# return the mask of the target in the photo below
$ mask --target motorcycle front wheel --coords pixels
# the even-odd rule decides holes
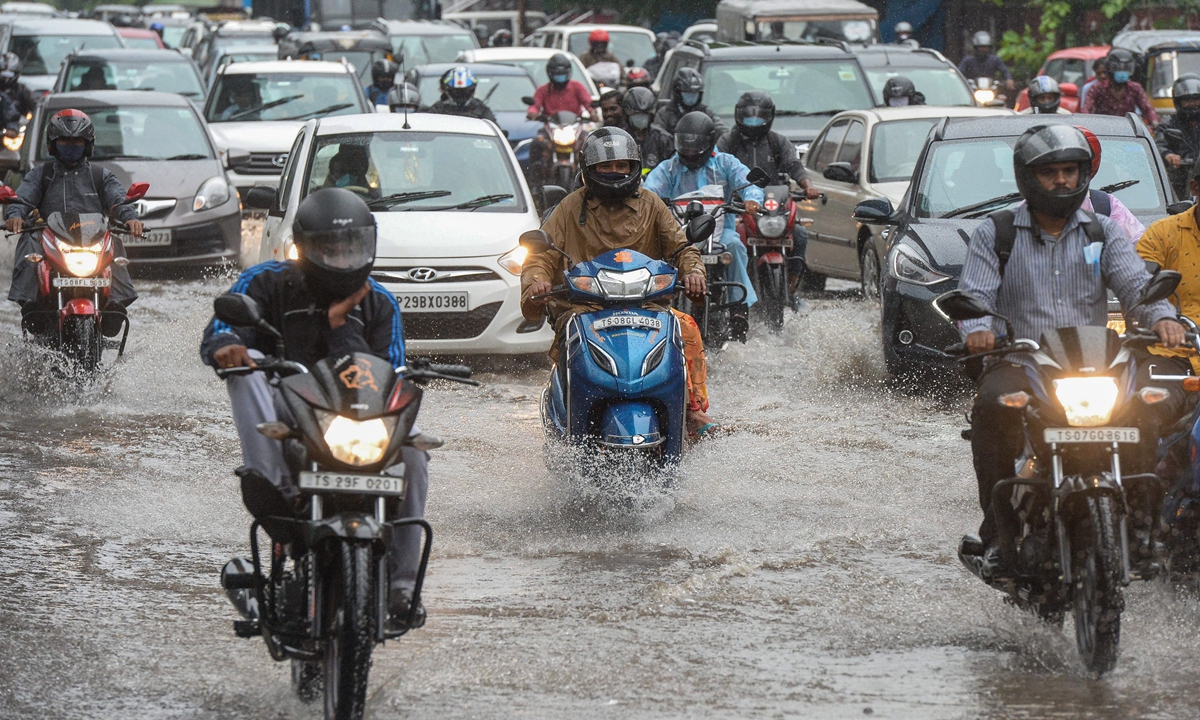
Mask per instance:
[[[1077,646],[1085,666],[1098,677],[1116,665],[1120,633],[1120,618],[1124,606],[1122,581],[1123,571],[1119,537],[1119,521],[1110,496],[1087,497],[1071,537],[1073,600]]]
[[[86,372],[92,372],[96,370],[99,364],[101,335],[98,331],[97,322],[93,316],[67,316],[63,326],[63,352],[70,358],[76,369]]]
[[[759,294],[768,329],[774,333],[781,332],[784,321],[784,310],[787,305],[787,289],[781,265],[761,264],[759,268],[758,276]]]
[[[375,627],[373,567],[371,548],[368,543],[337,542],[335,556],[328,569],[326,595],[329,599],[327,614],[328,629],[324,661],[325,720],[360,720],[364,712],[371,653],[375,643]]]

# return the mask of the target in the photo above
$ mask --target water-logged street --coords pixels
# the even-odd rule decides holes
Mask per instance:
[[[426,592],[428,625],[375,651],[367,718],[454,718],[1184,718],[1200,716],[1200,600],[1161,583],[1129,588],[1118,668],[1101,682],[1086,678],[1071,633],[1049,628],[1008,606],[958,565],[956,539],[979,522],[967,444],[959,438],[965,397],[946,402],[887,390],[877,337],[877,307],[848,292],[813,301],[808,315],[790,320],[781,337],[757,336],[709,359],[713,410],[737,430],[688,454],[672,495],[636,512],[608,508],[545,471],[536,400],[547,369],[541,360],[476,363],[484,388],[436,387],[425,396],[420,424],[448,441],[433,457],[428,514],[437,534]],[[0,651],[0,718],[317,718],[321,711],[291,697],[288,665],[272,663],[261,641],[236,639],[218,573],[226,558],[244,553],[248,520],[231,470],[241,461],[222,386],[196,355],[200,331],[228,278],[182,282],[141,281],[128,352],[92,390],[79,394],[46,373],[44,359],[20,343],[15,304],[0,307]]]

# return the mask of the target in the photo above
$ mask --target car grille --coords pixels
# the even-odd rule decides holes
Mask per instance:
[[[402,266],[385,267],[376,265],[372,277],[380,282],[391,283],[416,284],[421,285],[451,282],[469,282],[476,281],[497,280],[501,277],[489,268],[468,266],[456,267]],[[413,270],[434,271],[435,275],[434,279],[416,280],[409,275]]]
[[[250,161],[246,165],[239,167],[236,171],[241,174],[248,175],[279,175],[282,171],[282,164],[276,166],[275,162],[276,158],[282,158],[286,161],[287,153],[251,153]]]
[[[483,334],[500,309],[502,302],[487,303],[466,313],[402,313],[404,336],[406,340],[445,340],[474,338]]]

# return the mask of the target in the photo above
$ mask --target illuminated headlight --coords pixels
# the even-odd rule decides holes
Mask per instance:
[[[784,234],[787,226],[787,217],[779,215],[765,217],[759,218],[757,222],[759,231],[762,237],[769,238],[777,238]]]
[[[356,421],[346,417],[325,412],[318,412],[318,419],[323,431],[323,437],[333,457],[340,462],[354,466],[364,466],[378,462],[382,459],[390,441],[391,432],[397,419],[394,415],[389,417],[392,428],[385,424],[385,418],[378,418],[362,421]]]
[[[70,273],[78,277],[88,277],[94,274],[98,266],[102,244],[98,242],[85,248],[69,245],[61,241],[56,241],[59,250],[63,257],[65,266]]]
[[[9,137],[5,136],[3,139],[3,144],[6,149],[13,152],[17,152],[22,148],[24,137],[24,129],[15,137]]]
[[[222,177],[214,177],[205,181],[201,186],[193,202],[193,211],[199,211],[205,209],[217,207],[227,202],[232,194],[229,185]]]
[[[290,243],[286,245],[285,256],[288,260],[299,260],[299,255],[297,247],[294,244]]]
[[[985,89],[981,88],[974,91],[974,97],[977,104],[982,105],[987,105],[995,100],[995,92],[990,89]]]
[[[528,252],[525,247],[519,246],[518,247],[502,256],[498,259],[498,263],[506,270],[514,275],[520,276],[524,262],[527,258]]]
[[[591,276],[576,276],[568,278],[568,281],[573,288],[581,292],[592,294],[601,294],[595,277]]]
[[[554,144],[561,146],[574,146],[577,136],[575,128],[571,127],[565,128],[557,128],[552,131],[552,137]]]
[[[1117,381],[1111,377],[1088,377],[1086,378],[1067,378],[1054,380],[1055,394],[1064,411],[1069,425],[1086,427],[1102,425],[1108,421],[1114,408],[1118,393]]]
[[[596,279],[605,297],[617,299],[634,299],[644,297],[647,293],[651,278],[651,272],[645,268],[639,268],[633,271],[623,272],[615,272],[608,270],[600,270],[597,274]]]
[[[926,261],[915,248],[903,243],[895,246],[891,253],[889,264],[889,271],[893,278],[902,281],[920,285],[932,285],[946,280],[948,276],[931,269]]]

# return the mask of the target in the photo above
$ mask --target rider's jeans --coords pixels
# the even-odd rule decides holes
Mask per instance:
[[[731,222],[728,228],[723,232],[721,241],[733,258],[733,262],[730,266],[732,276],[730,280],[741,283],[745,286],[747,295],[745,301],[747,306],[753,306],[757,301],[757,296],[750,279],[748,272],[748,255],[746,247]]]
[[[244,464],[261,472],[288,497],[295,497],[297,492],[283,456],[282,443],[264,436],[256,430],[257,424],[279,420],[290,421],[291,417],[278,390],[271,387],[263,373],[256,372],[249,375],[228,377],[226,383],[232,406],[232,411],[242,448]],[[398,528],[392,535],[391,574],[391,589],[412,593],[419,564],[422,536],[419,527]],[[423,517],[428,485],[428,453],[411,447],[404,447],[402,451],[408,490],[396,517]],[[251,350],[251,356],[262,357],[257,351]]]

